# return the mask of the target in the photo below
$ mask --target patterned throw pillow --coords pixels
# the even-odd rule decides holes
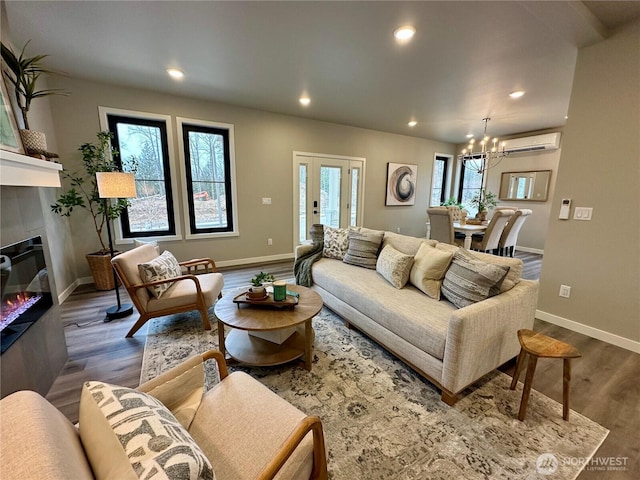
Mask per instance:
[[[467,306],[485,299],[491,296],[492,290],[498,292],[500,284],[507,275],[509,268],[504,266],[494,265],[475,259],[459,251],[454,254],[452,262],[445,275],[441,290],[443,296],[460,309]]]
[[[169,251],[165,251],[159,256],[149,262],[140,264],[138,266],[141,279],[145,283],[172,278],[178,277],[182,275],[182,270],[177,260]],[[160,299],[163,294],[173,283],[164,283],[158,285],[147,287],[151,294]]]
[[[80,435],[86,452],[97,479],[120,478],[195,480],[215,480],[215,475],[211,463],[187,431],[161,402],[150,395],[133,389],[111,385],[101,382],[85,382],[80,401]]]
[[[331,258],[335,259],[342,260],[348,248],[349,238],[348,236],[349,230],[345,228],[335,228],[327,226],[324,226],[324,238],[323,257]]]
[[[382,250],[377,260],[376,267],[376,271],[380,274],[390,283],[396,288],[400,289],[404,287],[408,280],[413,262],[413,256],[404,254],[387,244]]]
[[[347,251],[343,259],[344,263],[360,266],[366,268],[375,269],[376,265],[379,248],[383,238],[384,232],[349,230],[349,243]]]
[[[453,252],[448,252],[439,250],[423,242],[416,254],[410,274],[410,282],[428,296],[440,301],[441,287],[442,281],[452,260]]]

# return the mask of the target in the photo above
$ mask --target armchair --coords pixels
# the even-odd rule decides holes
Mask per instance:
[[[187,275],[144,283],[140,275],[138,265],[148,262],[158,257],[157,249],[151,245],[146,244],[132,249],[113,258],[112,263],[120,280],[125,287],[140,315],[139,318],[126,335],[126,337],[131,337],[151,318],[187,311],[199,310],[205,328],[210,331],[211,327],[208,316],[208,310],[215,302],[217,298],[221,298],[221,291],[224,284],[222,275],[218,273],[214,261],[210,259],[195,259],[184,262],[180,262],[180,266],[187,268]],[[173,283],[158,299],[149,293],[148,287],[166,283]]]

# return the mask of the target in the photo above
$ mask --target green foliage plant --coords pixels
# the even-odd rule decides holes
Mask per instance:
[[[452,196],[447,200],[446,201],[441,203],[441,206],[456,206],[460,208],[461,211],[464,208],[462,203],[457,201],[455,198],[455,197]]]
[[[25,57],[25,51],[29,41],[24,46],[19,55],[17,55],[8,47],[3,42],[1,45],[1,54],[3,62],[7,66],[3,70],[4,75],[14,87],[14,91],[16,100],[21,112],[25,129],[30,129],[28,119],[28,114],[32,100],[51,95],[69,95],[67,91],[60,89],[37,89],[37,83],[42,75],[65,75],[62,73],[49,69],[44,66],[43,61],[49,55],[36,55],[32,57]]]
[[[496,195],[491,192],[486,190],[483,188],[480,193],[475,195],[470,201],[470,205],[477,207],[478,213],[482,213],[494,208],[498,204]]]
[[[250,280],[253,286],[261,286],[264,284],[262,283],[272,282],[276,279],[275,278],[272,274],[263,272],[262,271]]]
[[[81,145],[78,150],[82,153],[84,172],[80,173],[63,170],[62,177],[70,182],[70,188],[62,193],[55,204],[51,204],[51,210],[61,216],[70,217],[76,207],[85,209],[90,213],[101,247],[100,254],[108,251],[102,236],[103,230],[107,221],[117,219],[125,208],[131,205],[127,199],[119,198],[112,203],[107,201],[105,210],[105,202],[99,196],[96,177],[96,172],[105,172],[120,171],[114,159],[119,153],[111,147],[112,132],[107,131],[97,132],[98,144],[86,143]],[[131,159],[128,164],[128,171],[135,171],[136,165],[135,159]]]

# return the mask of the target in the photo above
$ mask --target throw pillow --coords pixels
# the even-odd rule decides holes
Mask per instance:
[[[182,275],[182,271],[178,261],[169,251],[165,251],[159,256],[149,262],[140,264],[138,266],[141,279],[145,283],[172,278],[178,277]],[[167,283],[147,287],[153,297],[160,298],[164,293],[173,283]]]
[[[404,287],[408,280],[413,262],[413,256],[405,254],[397,250],[390,245],[388,245],[382,249],[376,263],[376,271],[380,274],[390,283],[396,288],[400,289]]]
[[[324,236],[323,257],[331,258],[335,259],[342,260],[347,250],[349,240],[348,236],[349,230],[345,228],[336,228],[324,226]]]
[[[414,259],[414,263],[410,273],[410,282],[428,296],[437,300],[440,300],[442,281],[452,260],[454,253],[436,249],[436,248],[423,242]]]
[[[101,382],[86,382],[82,390],[79,410],[80,436],[88,458],[97,479],[130,479],[147,478],[191,480],[214,480],[215,476],[212,465],[188,432],[162,403],[150,395],[128,388],[111,385]]]
[[[349,243],[347,251],[343,259],[344,263],[360,266],[366,268],[375,269],[379,248],[382,241],[384,232],[349,230]]]
[[[485,299],[491,296],[491,290],[500,284],[507,275],[509,268],[498,265],[492,265],[476,259],[459,251],[454,254],[452,262],[445,275],[441,290],[443,296],[460,309],[467,306]]]

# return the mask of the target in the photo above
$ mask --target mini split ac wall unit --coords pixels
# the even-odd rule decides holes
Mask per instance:
[[[547,134],[504,140],[504,151],[513,154],[537,151],[554,150],[558,149],[560,145],[560,141],[561,133],[557,132]]]

